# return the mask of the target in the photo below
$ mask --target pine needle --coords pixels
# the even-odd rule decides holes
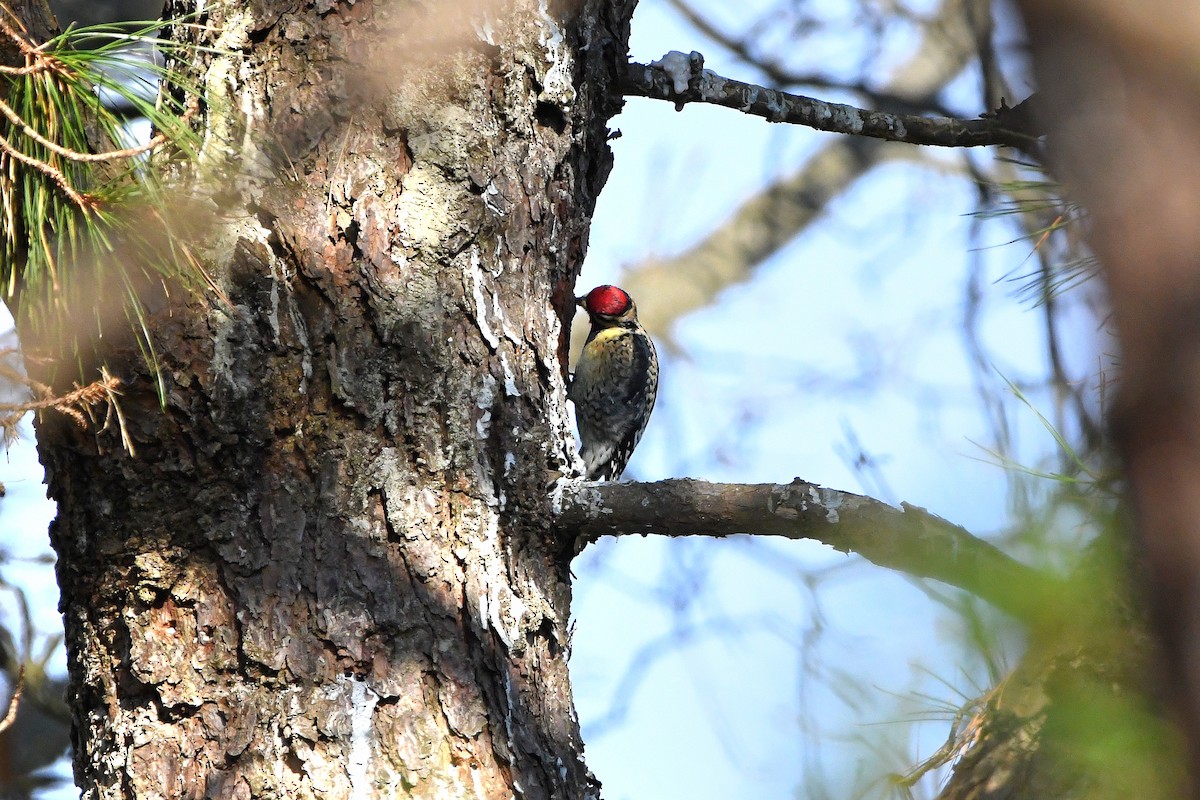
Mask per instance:
[[[0,289],[17,314],[20,326],[36,340],[61,342],[62,352],[48,354],[65,361],[105,335],[105,321],[121,316],[95,313],[99,291],[117,290],[98,299],[125,306],[124,317],[151,371],[159,375],[146,312],[138,287],[180,285],[202,293],[216,287],[183,242],[177,219],[168,211],[174,200],[161,166],[168,160],[195,157],[201,140],[193,127],[201,96],[200,88],[164,64],[188,60],[189,51],[209,49],[176,43],[164,36],[166,27],[191,24],[178,20],[72,28],[43,43],[29,41],[14,13],[0,1],[0,37],[7,37],[24,57],[25,65],[0,68]],[[149,121],[156,135],[143,144],[128,144],[124,118],[106,106],[103,97],[113,98]],[[85,392],[58,407],[45,396],[33,401],[70,415],[96,399]],[[132,59],[130,46],[164,56],[164,60]],[[105,386],[111,408],[115,390],[104,378],[87,386]],[[71,327],[86,319],[95,320],[81,329]]]

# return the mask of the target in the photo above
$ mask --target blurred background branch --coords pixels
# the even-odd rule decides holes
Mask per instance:
[[[670,343],[672,322],[713,302],[722,290],[751,279],[755,270],[819,219],[830,200],[846,192],[858,178],[890,159],[923,157],[911,149],[853,137],[831,138],[796,171],[772,183],[741,204],[726,220],[678,255],[652,258],[624,267],[623,284],[639,302],[639,318],[655,337]],[[911,57],[896,67],[878,93],[915,108],[931,108],[946,85],[958,76],[976,54],[976,40],[965,14],[967,0],[943,0],[922,28]],[[749,46],[739,41],[739,51]],[[815,85],[801,80],[795,85]]]

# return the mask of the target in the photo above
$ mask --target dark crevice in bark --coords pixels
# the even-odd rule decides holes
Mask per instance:
[[[562,109],[557,105],[540,100],[535,106],[535,118],[539,124],[552,130],[557,134],[562,135],[566,129],[568,121]]]
[[[241,176],[216,190],[230,229],[207,255],[231,306],[214,309],[179,297],[153,319],[169,384],[164,414],[131,352],[109,353],[135,380],[124,400],[139,458],[122,457],[114,434],[47,430],[42,445],[54,494],[65,508],[55,536],[71,643],[72,684],[79,694],[76,763],[88,800],[134,794],[159,766],[154,791],[314,798],[320,785],[346,795],[348,754],[367,740],[372,780],[426,797],[478,782],[486,796],[589,797],[599,793],[584,765],[563,657],[570,592],[566,552],[548,533],[547,473],[568,446],[547,420],[563,411],[557,323],[567,326],[596,191],[612,163],[589,81],[606,79],[597,61],[616,58],[617,44],[581,51],[573,99],[551,79],[540,14],[533,4],[513,16],[512,41],[483,59],[467,47],[438,62],[444,76],[421,68],[385,72],[387,103],[357,85],[353,117],[316,112],[340,105],[348,71],[344,54],[382,53],[395,44],[358,18],[384,8],[361,2],[344,19],[288,8],[308,33],[302,50],[278,27],[249,31],[242,53],[205,52],[196,63],[237,70],[236,94],[210,106],[216,124],[223,109],[263,109],[231,120],[222,147],[241,140],[242,126],[288,169],[289,181]],[[621,11],[596,2],[560,20],[568,59],[583,23]],[[153,632],[153,621],[201,632],[185,651]],[[152,721],[137,716],[147,697],[164,705]],[[214,6],[218,24],[241,24],[226,6]],[[523,82],[531,68],[546,96],[538,98]],[[114,709],[105,719],[85,717],[93,709]]]

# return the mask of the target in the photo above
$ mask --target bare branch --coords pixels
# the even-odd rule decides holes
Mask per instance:
[[[989,543],[920,508],[903,503],[900,509],[865,496],[825,488],[797,479],[790,484],[718,484],[686,479],[674,479],[651,483],[562,483],[558,498],[558,523],[584,543],[605,535],[724,536],[745,533],[821,541],[843,552],[858,554],[875,564],[915,576],[935,579],[966,590],[1020,619],[1033,620],[1057,588],[1057,582],[1049,575],[1017,562]]]
[[[995,116],[969,120],[890,113],[823,101],[726,78],[703,68],[703,57],[695,51],[688,55],[673,51],[649,65],[630,62],[618,85],[625,95],[674,101],[678,110],[689,102],[703,102],[731,108],[775,122],[798,124],[824,131],[869,137],[918,145],[952,147],[1007,146],[1030,151],[1036,144],[1036,137],[1006,126]]]
[[[821,215],[829,202],[880,161],[914,152],[909,148],[876,140],[841,138],[815,153],[797,173],[785,176],[744,202],[729,219],[716,226],[703,240],[670,258],[648,258],[628,272],[621,284],[638,299],[639,319],[658,340],[671,345],[671,324],[686,314],[710,304],[721,289],[751,280],[757,267],[799,234]],[[574,344],[572,352],[579,352],[583,341]]]
[[[43,173],[48,176],[65,196],[81,210],[88,211],[96,206],[95,200],[89,195],[81,193],[74,188],[71,182],[61,170],[46,162],[27,155],[17,148],[8,140],[0,135],[0,150],[8,154],[11,158]]]
[[[11,727],[16,718],[22,693],[24,688],[25,672],[25,667],[23,663],[19,668],[14,688],[7,703],[5,714],[0,720],[0,733]]]
[[[906,113],[930,112],[945,115],[950,114],[932,93],[917,98],[907,97],[900,93],[878,90],[861,81],[838,81],[816,73],[801,74],[788,69],[780,60],[755,53],[753,43],[745,38],[732,36],[702,15],[685,0],[666,0],[669,5],[702,34],[730,52],[743,62],[763,73],[764,77],[775,86],[792,86],[803,85],[825,90],[836,90],[854,92],[875,107]]]
[[[18,437],[17,426],[26,412],[52,409],[72,418],[82,427],[86,428],[93,408],[104,402],[107,407],[106,428],[115,413],[123,444],[130,454],[134,454],[133,445],[127,434],[124,418],[118,403],[121,381],[110,373],[105,365],[100,368],[101,378],[85,386],[76,385],[74,390],[57,396],[51,388],[29,377],[18,367],[6,362],[8,358],[21,355],[17,350],[0,348],[0,381],[29,388],[32,397],[18,402],[0,401],[0,449],[7,446]]]
[[[98,162],[132,158],[155,149],[168,141],[167,134],[160,132],[144,143],[130,148],[107,150],[96,153],[83,153],[63,146],[41,135],[22,118],[6,103],[0,98],[0,112],[28,137],[55,154],[76,162]],[[180,117],[181,121],[189,119],[198,109],[198,104],[193,98],[186,112]]]

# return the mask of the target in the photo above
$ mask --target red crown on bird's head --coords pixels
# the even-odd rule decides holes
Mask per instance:
[[[632,298],[622,289],[612,285],[602,285],[594,288],[582,299],[581,304],[590,315],[618,316],[628,311],[632,304]]]

